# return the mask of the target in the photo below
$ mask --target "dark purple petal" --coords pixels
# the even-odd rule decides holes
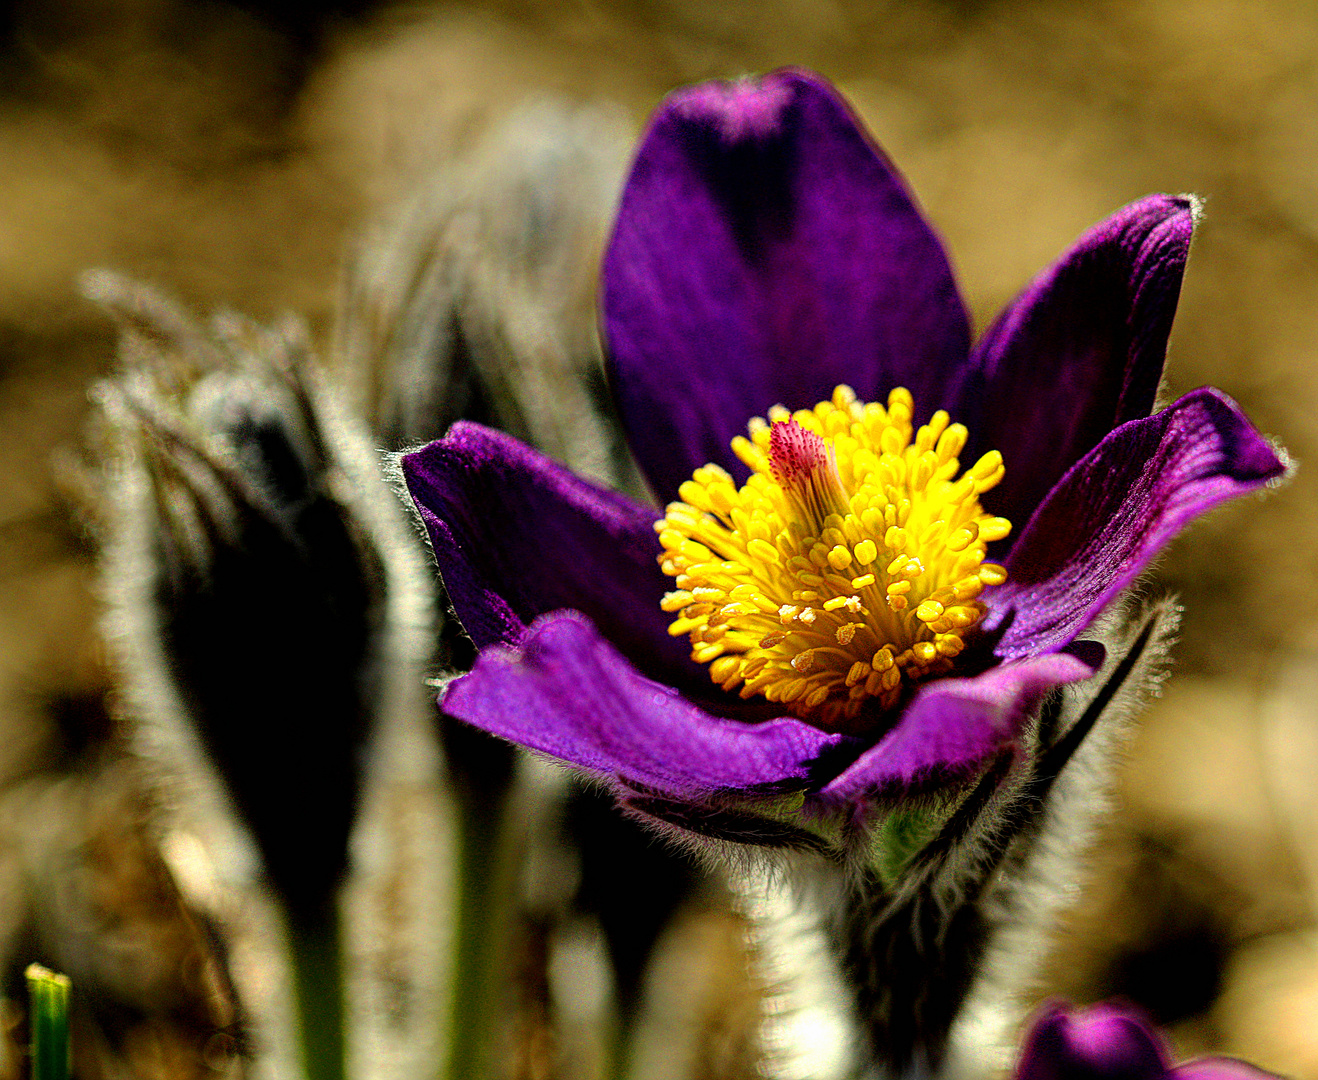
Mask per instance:
[[[1094,669],[1076,656],[1061,653],[997,666],[975,677],[937,680],[921,688],[894,728],[819,792],[825,805],[840,805],[914,786],[940,783],[972,774],[1017,737],[1021,726],[1045,693],[1054,687],[1092,676]]]
[[[1272,1075],[1241,1061],[1225,1058],[1204,1058],[1171,1067],[1169,1054],[1161,1036],[1136,1011],[1109,1003],[1073,1011],[1055,1003],[1044,1008],[1027,1035],[1017,1072],[1017,1080],[1162,1080],[1169,1077],[1179,1080],[1276,1080]]]
[[[727,444],[773,404],[807,408],[830,395],[836,383],[849,383],[864,398],[885,398],[892,386],[906,384],[924,415],[946,402],[946,389],[968,355],[968,322],[943,250],[893,168],[858,125],[847,105],[822,80],[801,72],[781,71],[757,80],[704,84],[671,94],[651,123],[626,186],[617,223],[603,265],[603,316],[614,388],[633,450],[656,493],[668,500],[695,468],[712,461],[745,475]]]
[[[1229,398],[1212,388],[1191,392],[1154,417],[1132,421],[1115,430],[1063,477],[1027,525],[1007,564],[1010,581],[987,598],[993,612],[991,623],[1010,622],[996,650],[1008,660],[1062,648],[1086,627],[1116,594],[1131,583],[1187,521],[1225,500],[1258,487],[1284,474],[1286,465]]]
[[[788,717],[754,724],[711,716],[672,689],[642,676],[577,612],[561,612],[536,622],[518,650],[497,646],[481,652],[471,673],[453,682],[443,702],[444,711],[486,731],[603,776],[674,799],[698,801],[718,792],[788,791],[804,789],[812,776],[812,760],[846,740]]]
[[[969,426],[972,439],[965,461],[995,447],[1004,454],[1006,481],[985,499],[987,506],[1022,527],[1058,479],[1112,429],[1130,420],[1148,416],[1154,404],[1193,229],[1193,208],[1188,198],[1156,195],[1134,202],[1085,234],[1057,263],[1040,275],[1002,315],[977,348],[955,418]]]
[[[1170,1061],[1161,1039],[1135,1013],[1109,1005],[1100,1005],[1073,1013],[1060,1006],[1047,1007],[1035,1023],[1026,1038],[1017,1072],[1018,1080],[1161,1080],[1168,1075]]]
[[[441,577],[458,617],[478,647],[519,643],[530,623],[547,612],[570,608],[584,612],[618,647],[651,674],[673,681],[709,685],[708,673],[691,662],[689,641],[667,635],[670,617],[658,605],[671,580],[658,569],[659,544],[653,529],[657,512],[582,479],[545,456],[505,434],[470,423],[458,423],[446,437],[402,458],[404,478],[430,534]]]

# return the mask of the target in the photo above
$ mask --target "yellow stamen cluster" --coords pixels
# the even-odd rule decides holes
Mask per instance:
[[[662,547],[661,567],[677,584],[662,600],[663,611],[676,614],[669,633],[690,636],[694,660],[709,664],[713,681],[747,699],[757,694],[826,729],[848,727],[866,708],[891,708],[913,682],[950,672],[968,634],[985,616],[981,592],[1006,580],[1004,568],[984,561],[987,543],[1009,535],[1010,522],[984,512],[977,496],[996,485],[1003,475],[1002,455],[991,450],[957,479],[968,431],[941,410],[914,432],[912,396],[904,387],[893,390],[886,405],[859,402],[850,387],[838,386],[830,400],[792,414],[780,405],[749,423],[749,437],[734,438],[731,448],[753,472],[739,490],[726,470],[711,464],[697,470],[656,525]]]

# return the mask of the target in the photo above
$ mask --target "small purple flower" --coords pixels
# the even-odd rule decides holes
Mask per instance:
[[[1016,1075],[1018,1080],[1269,1080],[1271,1075],[1243,1062],[1226,1058],[1203,1058],[1173,1066],[1165,1041],[1133,1010],[1112,1004],[1099,1004],[1083,1010],[1072,1011],[1058,1004],[1047,1005],[1034,1021],[1026,1037]]]
[[[784,70],[759,79],[678,90],[659,108],[641,144],[603,265],[602,311],[613,388],[632,451],[667,513],[645,504],[585,481],[513,438],[468,422],[402,461],[454,609],[480,651],[473,670],[449,684],[443,708],[471,724],[607,779],[630,806],[702,833],[782,844],[796,836],[748,824],[770,796],[805,822],[981,775],[991,762],[1020,753],[1022,730],[1056,688],[1091,677],[1104,650],[1080,639],[1190,518],[1281,476],[1287,466],[1224,394],[1204,387],[1151,416],[1195,216],[1191,199],[1155,194],[1098,224],[1010,305],[976,347],[945,253],[894,170],[835,92],[816,75]]]

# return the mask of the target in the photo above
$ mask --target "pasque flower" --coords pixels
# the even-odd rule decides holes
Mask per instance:
[[[634,455],[664,511],[585,481],[509,436],[466,422],[401,462],[456,612],[480,651],[473,669],[448,685],[444,710],[479,727],[608,779],[631,806],[698,831],[782,843],[788,833],[746,826],[740,811],[772,804],[804,820],[860,814],[875,803],[973,777],[1017,744],[1023,727],[1054,688],[1091,677],[1104,651],[1083,639],[1095,620],[1193,516],[1282,475],[1286,464],[1223,393],[1200,388],[1151,416],[1196,211],[1189,198],[1154,195],[1127,206],[1095,228],[1029,286],[976,345],[944,251],[896,173],[833,90],[813,75],[787,70],[761,78],[678,90],[660,107],[641,143],[603,264],[603,322],[613,390]]]
[[[1039,1012],[1027,1034],[1016,1073],[1017,1080],[1267,1080],[1271,1075],[1241,1061],[1227,1058],[1202,1058],[1173,1066],[1166,1043],[1135,1010],[1115,1004],[1101,1004],[1077,1011],[1052,1003]]]

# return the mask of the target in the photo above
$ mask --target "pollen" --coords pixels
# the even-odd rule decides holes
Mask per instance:
[[[893,707],[919,682],[950,673],[987,611],[980,596],[1007,579],[1003,567],[985,561],[988,543],[1008,536],[1011,523],[984,511],[978,497],[998,484],[1004,472],[1001,454],[990,450],[958,477],[968,431],[941,410],[915,430],[912,395],[903,387],[892,390],[885,405],[859,402],[850,387],[838,386],[829,400],[793,413],[778,405],[731,442],[733,451],[752,472],[740,489],[725,469],[711,464],[697,470],[656,525],[661,545],[660,566],[676,582],[661,608],[675,617],[668,632],[689,637],[695,661],[707,664],[714,682],[744,698],[763,697],[810,723],[829,729],[852,729],[863,715]]]

